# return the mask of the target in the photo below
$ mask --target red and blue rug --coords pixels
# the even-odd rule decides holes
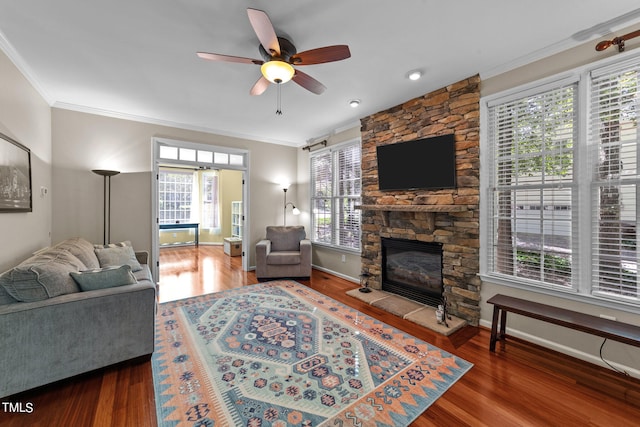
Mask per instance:
[[[158,426],[220,427],[237,426],[257,427],[320,426],[407,426],[471,368],[470,363],[293,281],[275,281],[161,304],[156,320],[156,349],[152,361]]]

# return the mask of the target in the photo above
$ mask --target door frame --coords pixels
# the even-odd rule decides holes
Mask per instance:
[[[155,282],[159,282],[159,189],[158,182],[160,165],[170,163],[177,166],[182,165],[192,168],[197,167],[204,167],[242,171],[242,215],[243,223],[242,242],[243,246],[242,255],[242,269],[247,272],[249,259],[246,249],[246,243],[250,234],[249,207],[249,179],[250,175],[249,166],[249,150],[233,148],[173,139],[157,137],[152,137],[152,162],[153,166],[152,187],[152,210],[151,214],[152,236],[151,260],[150,265]],[[176,147],[178,154],[180,149],[208,152],[238,156],[242,156],[242,165],[225,163],[206,162],[195,160],[176,159],[164,158],[160,155],[161,147]]]

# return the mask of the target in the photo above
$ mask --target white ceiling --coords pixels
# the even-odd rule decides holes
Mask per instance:
[[[393,106],[475,74],[490,75],[589,40],[599,39],[619,27],[640,21],[638,0],[540,0],[534,1],[492,0],[439,1],[435,0],[327,0],[323,1],[301,0],[243,1],[235,0],[0,0],[0,46],[52,106],[297,146],[356,122],[359,118]],[[203,61],[196,56],[197,50],[259,59],[258,42],[247,17],[246,7],[266,10],[278,34],[289,38],[299,51],[335,44],[349,44],[352,57],[340,62],[307,66],[301,69],[328,87],[322,95],[314,95],[293,82],[282,85],[282,116],[276,116],[276,89],[273,85],[261,96],[249,96],[249,90],[261,74],[257,65]],[[415,83],[406,78],[407,71],[420,68],[425,76]],[[350,99],[361,99],[359,109],[347,106]]]

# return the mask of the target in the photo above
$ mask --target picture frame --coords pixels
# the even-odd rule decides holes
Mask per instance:
[[[31,169],[31,154],[29,149],[15,140],[1,133],[0,134],[0,213],[32,212],[32,192]]]

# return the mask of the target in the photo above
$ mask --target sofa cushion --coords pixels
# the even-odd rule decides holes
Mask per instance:
[[[83,262],[87,269],[92,269],[99,268],[100,265],[95,253],[93,244],[83,238],[78,237],[65,240],[59,243],[54,246],[55,249],[63,249],[67,250]]]
[[[306,234],[303,226],[268,226],[266,229],[266,239],[271,241],[271,251],[300,251],[300,241],[306,238]]]
[[[83,270],[87,267],[76,257],[66,250],[52,249],[34,256],[28,259],[0,276],[0,284],[15,300],[23,302],[30,302],[43,300],[61,295],[78,292],[79,288],[70,275],[71,272]]]
[[[133,274],[129,265],[122,265],[120,266],[115,266],[79,271],[70,273],[72,277],[80,287],[81,291],[89,291],[138,283]]]
[[[95,247],[94,251],[99,261],[101,267],[119,266],[124,265],[129,265],[133,272],[141,270],[142,268],[136,257],[132,246],[124,245],[122,246]]]
[[[153,278],[150,270],[147,265],[141,264],[142,268],[141,270],[134,272],[133,273],[134,277],[136,278],[138,282],[149,281],[149,282],[153,282]]]

